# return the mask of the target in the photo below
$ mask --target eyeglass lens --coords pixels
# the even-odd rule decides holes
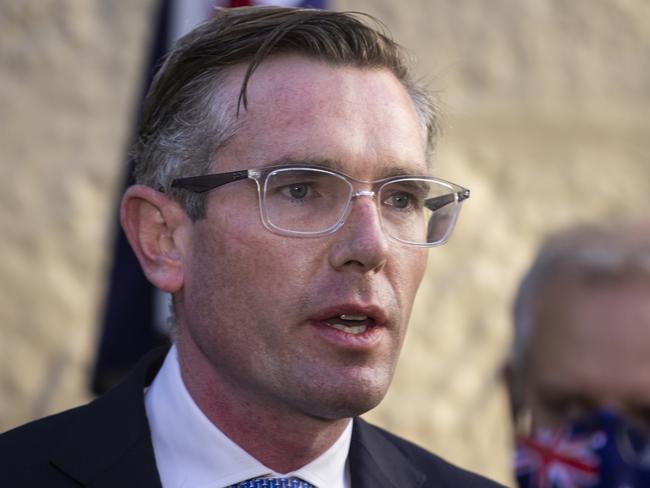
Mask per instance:
[[[283,168],[270,172],[264,182],[263,205],[264,217],[269,225],[281,231],[316,235],[334,231],[346,216],[354,190],[350,182],[343,177],[323,170]],[[459,207],[452,188],[440,182],[415,178],[405,178],[384,183],[379,187],[377,198],[382,224],[386,233],[401,241],[416,244],[432,244],[446,240],[455,222]]]

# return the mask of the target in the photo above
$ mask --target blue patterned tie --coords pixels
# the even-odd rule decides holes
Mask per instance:
[[[235,484],[226,488],[317,488],[311,484],[298,478],[292,477],[290,478],[258,478],[252,479]]]

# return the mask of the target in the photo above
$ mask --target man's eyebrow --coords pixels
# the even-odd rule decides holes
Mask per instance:
[[[422,180],[403,180],[400,182],[400,186],[411,189],[409,191],[417,192],[421,193],[423,197],[429,194],[430,190],[430,185],[426,182]],[[451,202],[447,201],[445,204]],[[452,200],[453,202],[453,195]]]
[[[399,165],[394,165],[387,164],[386,169],[382,174],[382,178],[388,178],[400,176],[430,176],[428,170],[422,171],[417,171],[410,167]]]
[[[342,166],[339,162],[328,159],[320,158],[312,158],[308,157],[302,158],[288,157],[284,157],[271,161],[263,166],[265,167],[282,166],[317,166],[340,171],[342,170]]]
[[[265,165],[265,167],[278,166],[317,166],[338,171],[345,174],[349,174],[349,168],[339,160],[323,158],[316,158],[308,157],[302,158],[284,157],[272,161]],[[381,163],[379,173],[378,179],[382,179],[400,176],[429,176],[427,171],[423,172],[414,170],[406,166],[399,164]]]

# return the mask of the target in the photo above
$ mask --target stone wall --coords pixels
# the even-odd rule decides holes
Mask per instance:
[[[8,0],[0,3],[0,159],[3,173],[0,179],[0,256],[0,431],[37,416],[41,416],[87,400],[88,368],[92,363],[98,316],[114,222],[118,187],[121,182],[126,141],[131,132],[135,95],[139,96],[142,58],[149,35],[147,27],[152,11],[153,1],[111,0]]]
[[[338,0],[336,8],[365,11],[379,17],[416,58],[418,71],[443,98],[448,126],[435,160],[438,175],[472,188],[455,235],[447,246],[430,251],[429,270],[419,295],[395,383],[385,402],[367,417],[438,452],[453,461],[505,481],[509,480],[510,433],[506,398],[498,376],[510,337],[510,301],[518,279],[533,255],[539,239],[550,230],[578,221],[611,219],[648,214],[650,134],[650,3],[644,0],[450,0],[395,2],[384,0]],[[4,174],[0,181],[0,252],[0,430],[85,401],[102,293],[125,143],[129,133],[154,0],[8,0],[0,4],[0,155]]]

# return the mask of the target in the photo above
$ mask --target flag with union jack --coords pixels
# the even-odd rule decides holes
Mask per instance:
[[[516,473],[520,488],[650,488],[650,432],[636,420],[625,417],[614,411],[602,409],[592,414],[576,420],[563,429],[555,430],[540,428],[534,429],[530,437],[517,439]]]
[[[589,432],[572,436],[562,431],[546,429],[538,429],[531,438],[521,438],[517,444],[516,471],[519,484],[521,488],[586,488],[593,487],[600,481],[600,459],[596,452],[605,443],[605,433],[600,431]]]

